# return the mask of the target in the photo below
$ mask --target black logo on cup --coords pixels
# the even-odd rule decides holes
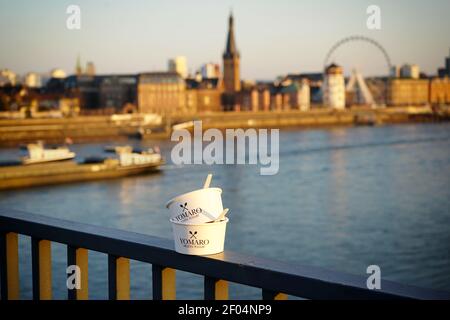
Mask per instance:
[[[183,204],[179,204],[183,211],[174,218],[178,221],[184,221],[193,218],[197,217],[201,212],[202,214],[202,210],[199,206],[199,208],[195,208],[190,210],[187,206],[187,202]]]
[[[190,239],[195,238],[193,239],[198,239],[196,238],[197,232],[198,231],[194,231],[194,234],[191,230],[190,232],[189,230],[190,236],[191,234]]]
[[[190,237],[189,239],[180,237],[180,242],[184,247],[189,248],[203,248],[209,244],[211,240],[207,239],[199,239],[196,237],[200,235],[197,234],[197,231],[191,232],[193,231],[189,231],[190,235]]]
[[[187,208],[187,202],[183,205],[184,204],[180,204],[180,208],[181,207],[183,212],[186,211],[190,210]]]

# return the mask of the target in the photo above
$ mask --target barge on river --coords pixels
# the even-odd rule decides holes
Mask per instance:
[[[56,161],[41,163],[30,165],[16,165],[0,166],[0,190],[35,186],[74,182],[92,180],[114,178],[153,172],[158,172],[164,161],[160,154],[151,150],[139,153],[131,152],[126,148],[118,153],[118,158],[96,159],[91,159],[87,160],[82,163],[78,163],[72,160],[64,161]]]

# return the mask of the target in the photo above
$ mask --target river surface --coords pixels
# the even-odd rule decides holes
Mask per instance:
[[[41,187],[0,192],[0,206],[86,223],[117,228],[167,238],[173,237],[164,205],[171,197],[201,187],[208,172],[214,173],[212,185],[223,188],[223,204],[230,209],[225,249],[250,255],[297,264],[311,265],[365,276],[367,266],[375,264],[381,267],[382,278],[423,287],[450,290],[450,124],[421,124],[286,131],[280,132],[280,161],[278,174],[271,176],[260,176],[258,165],[194,165],[174,166],[170,160],[170,150],[174,144],[169,142],[158,143],[167,160],[168,164],[160,174],[149,175],[110,180]],[[107,298],[107,255],[90,251],[89,260],[89,285],[90,297],[96,299]],[[132,299],[146,299],[151,297],[151,265],[131,261]],[[64,245],[52,244],[54,298],[66,299],[65,280],[66,253]],[[177,271],[177,298],[202,299],[203,282],[200,276]],[[22,236],[20,241],[21,298],[31,298],[30,238]],[[72,145],[79,158],[103,155],[103,146],[113,144],[109,142]],[[230,298],[261,298],[259,289],[233,284],[230,288]],[[16,149],[0,149],[0,160],[14,160],[22,154]],[[138,147],[148,147],[158,142],[136,140],[128,142]]]

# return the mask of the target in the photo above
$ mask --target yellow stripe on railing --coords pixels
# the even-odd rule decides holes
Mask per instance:
[[[272,291],[263,289],[262,292],[262,296],[263,300],[288,300],[288,295],[283,293],[277,292]]]
[[[152,268],[153,286],[153,299],[158,300],[176,300],[176,270],[174,269],[153,264]]]
[[[162,271],[162,300],[175,300],[176,298],[176,270],[171,268],[164,268]]]
[[[51,253],[51,242],[47,240],[40,240],[38,244],[39,248],[39,291],[41,300],[52,300],[52,276]]]
[[[80,248],[76,249],[76,264],[80,269],[80,280],[81,288],[76,290],[76,299],[79,300],[88,300],[89,295],[88,282],[88,250],[83,248]]]
[[[205,289],[204,297],[205,299],[210,300],[228,300],[229,298],[228,287],[228,281],[219,279],[217,279],[205,276],[204,291]]]
[[[130,300],[130,261],[126,258],[120,257],[116,259],[116,297],[117,300]]]
[[[288,300],[288,295],[287,295],[283,293],[277,293],[274,297],[273,299],[276,300]]]
[[[215,294],[216,300],[228,300],[228,282],[224,280],[218,280],[215,285]]]
[[[7,288],[7,296],[9,300],[19,300],[19,270],[18,247],[18,234],[10,232],[6,234],[6,250]]]

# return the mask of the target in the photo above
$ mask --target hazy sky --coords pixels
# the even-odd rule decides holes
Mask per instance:
[[[368,36],[379,42],[388,52],[393,63],[417,63],[426,73],[435,73],[438,67],[443,66],[445,57],[449,55],[450,39],[450,0],[419,1],[405,0],[340,0],[242,0],[236,1],[188,0],[143,0],[111,1],[103,0],[89,1],[73,0],[69,1],[53,0],[28,1],[18,0],[0,0],[0,68],[8,68],[20,74],[30,71],[47,72],[57,66],[72,74],[77,56],[79,53],[84,64],[87,60],[95,62],[98,73],[131,73],[147,71],[165,70],[168,58],[178,55],[187,56],[190,71],[194,71],[204,62],[220,62],[225,43],[228,13],[232,7],[235,18],[237,45],[241,53],[242,77],[248,79],[272,79],[278,75],[294,72],[321,71],[326,54],[333,44],[342,38],[355,34]],[[387,73],[383,56],[375,47],[365,43],[352,43],[338,49],[332,59],[342,65],[347,72],[356,66],[366,75]],[[66,25],[66,9],[71,3],[81,6],[81,30],[67,30]],[[381,30],[368,30],[366,26],[366,7],[372,3],[381,7]]]

